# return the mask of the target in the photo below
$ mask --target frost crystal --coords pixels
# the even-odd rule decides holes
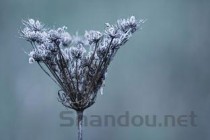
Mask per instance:
[[[21,32],[21,37],[25,39],[30,42],[33,48],[29,54],[29,63],[37,62],[42,69],[47,75],[51,77],[54,82],[60,87],[59,93],[58,91],[59,100],[65,107],[71,108],[78,111],[83,110],[89,107],[94,104],[98,91],[99,91],[103,94],[104,83],[108,67],[113,58],[120,47],[125,44],[132,35],[139,27],[144,21],[137,21],[133,15],[129,19],[122,19],[118,20],[116,25],[111,25],[108,23],[105,24],[106,26],[104,34],[98,31],[91,30],[85,32],[84,36],[71,35],[66,31],[68,27],[64,27],[55,29],[48,29],[40,22],[38,20],[30,19],[27,21],[23,21],[24,27]]]

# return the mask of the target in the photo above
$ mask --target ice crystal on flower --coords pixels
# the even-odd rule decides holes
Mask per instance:
[[[59,93],[58,91],[59,101],[65,106],[77,110],[83,110],[89,107],[95,103],[96,96],[99,91],[103,94],[103,89],[105,81],[107,70],[109,65],[119,48],[127,42],[128,40],[144,21],[142,20],[138,21],[133,15],[129,19],[121,19],[117,21],[117,24],[113,25],[106,23],[105,32],[103,33],[94,30],[86,31],[83,36],[74,35],[70,35],[67,31],[67,27],[63,27],[55,29],[48,29],[40,22],[38,20],[30,19],[27,21],[23,21],[24,27],[21,32],[21,37],[25,39],[30,42],[33,48],[29,54],[29,63],[37,62],[42,69],[46,74],[52,78],[52,79],[60,88]]]

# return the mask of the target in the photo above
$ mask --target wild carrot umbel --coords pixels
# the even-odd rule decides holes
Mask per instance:
[[[29,54],[29,63],[37,62],[43,71],[58,85],[60,89],[58,93],[59,100],[65,107],[73,109],[77,112],[78,118],[78,139],[82,140],[82,125],[83,111],[87,108],[91,106],[95,103],[98,91],[103,88],[105,80],[108,67],[113,58],[120,47],[126,43],[131,36],[139,27],[144,21],[143,20],[137,21],[133,15],[129,19],[122,19],[118,20],[116,25],[111,25],[107,22],[106,25],[105,32],[103,33],[93,30],[85,32],[84,36],[71,35],[66,31],[67,27],[65,27],[54,29],[48,29],[41,23],[37,20],[30,19],[27,21],[23,21],[24,28],[21,31],[21,37],[28,41],[32,45],[32,50]]]

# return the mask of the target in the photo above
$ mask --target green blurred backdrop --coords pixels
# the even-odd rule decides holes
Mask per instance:
[[[130,139],[135,140],[210,140],[210,126],[209,122],[210,114],[210,30],[210,0],[94,0],[4,0],[0,0],[0,87],[1,91],[0,96],[0,140],[59,140],[76,139],[76,127],[59,127],[62,121],[59,117],[59,113],[66,110],[57,100],[57,92],[58,88],[36,64],[28,65],[28,57],[24,52],[30,51],[30,45],[20,38],[18,32],[21,26],[21,20],[31,18],[39,19],[41,21],[52,27],[67,26],[69,32],[73,34],[78,31],[81,35],[86,30],[93,29],[103,31],[105,22],[115,23],[118,18],[126,18],[134,14],[139,19],[141,18],[148,19],[143,28],[136,33],[125,46],[121,48],[110,67],[104,90],[104,95],[99,95],[96,104],[84,113],[88,115],[95,114],[109,114],[118,115],[123,114],[128,111],[132,114],[138,114],[142,115],[147,114],[160,116],[170,114],[174,115],[189,114],[193,110],[198,116],[196,122],[198,127],[148,127],[144,126],[140,127],[131,126],[127,127],[122,127],[118,126],[114,127],[87,127],[84,131],[84,140],[126,140]]]

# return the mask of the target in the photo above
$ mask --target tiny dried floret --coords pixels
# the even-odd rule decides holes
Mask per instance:
[[[24,25],[32,30],[36,31],[40,31],[43,30],[44,26],[45,25],[41,24],[39,20],[34,21],[36,20],[33,19],[30,19],[27,21],[23,20],[23,23]]]
[[[106,46],[100,46],[97,50],[97,56],[102,59],[105,55],[107,50]]]
[[[63,46],[68,46],[71,42],[72,39],[70,34],[67,32],[65,32],[61,34],[61,42]]]
[[[84,47],[71,47],[70,49],[72,57],[76,59],[81,59],[84,54],[86,51]]]
[[[132,33],[136,31],[140,25],[142,22],[143,24],[143,20],[137,21],[135,17],[133,16],[129,17],[131,18],[125,19],[121,19],[117,21],[117,25],[122,31],[126,33],[128,30],[131,30]]]
[[[117,28],[113,26],[108,26],[105,31],[105,33],[111,37],[117,37]]]
[[[95,43],[97,43],[100,39],[102,37],[102,33],[101,33],[98,31],[90,30],[92,31],[87,31],[85,32],[85,36],[89,42],[90,44]]]
[[[31,64],[35,62],[34,58],[33,57],[29,57],[29,63]]]

